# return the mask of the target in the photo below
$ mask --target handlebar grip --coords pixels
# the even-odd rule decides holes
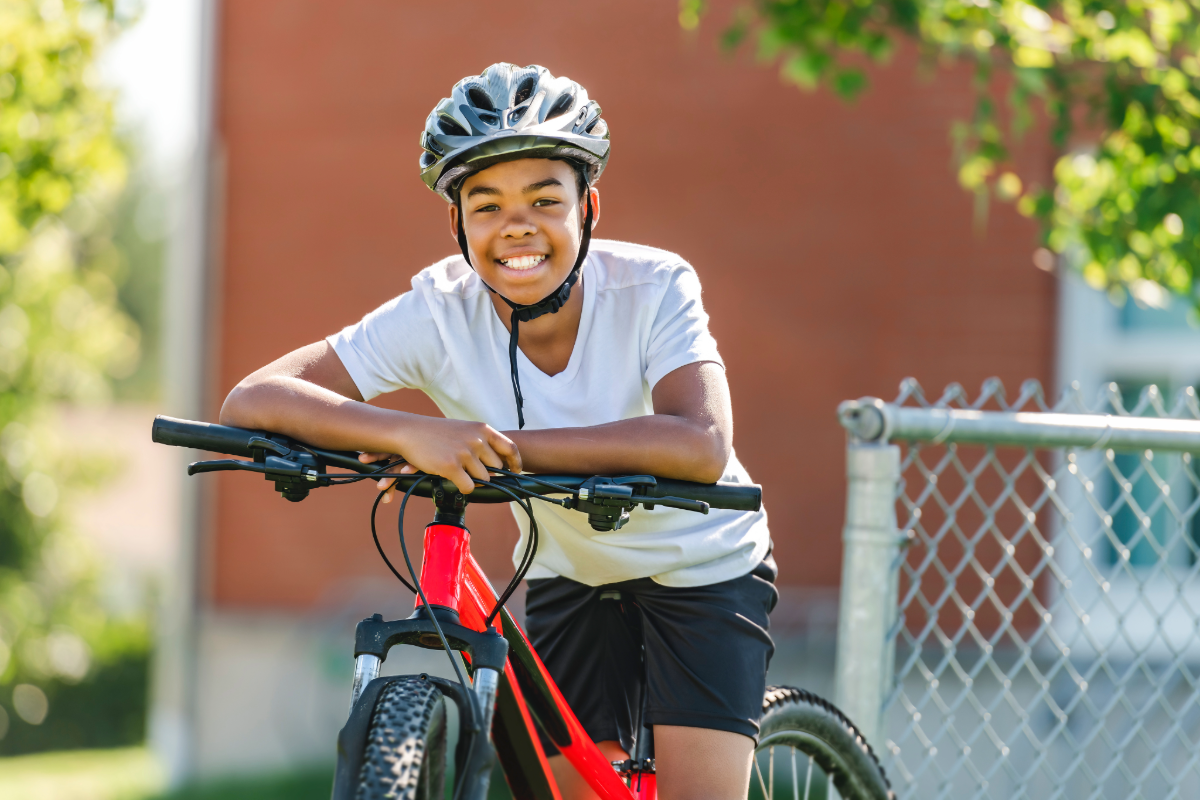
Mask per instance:
[[[250,444],[251,439],[262,435],[261,432],[208,423],[182,420],[160,415],[155,418],[152,429],[152,440],[157,443],[175,446],[248,457],[254,456]]]
[[[752,484],[736,484],[730,483],[704,484],[668,479],[657,479],[657,485],[646,490],[644,494],[654,497],[674,497],[703,502],[714,508],[757,512],[762,508],[762,491],[760,486]]]

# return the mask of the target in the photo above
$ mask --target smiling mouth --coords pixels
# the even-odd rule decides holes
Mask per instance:
[[[498,259],[499,263],[510,269],[519,270],[528,270],[535,267],[547,259],[547,255],[526,255],[505,259]]]

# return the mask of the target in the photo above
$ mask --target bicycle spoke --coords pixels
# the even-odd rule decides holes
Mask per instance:
[[[767,800],[773,800],[774,796],[775,773],[774,770],[775,761],[774,757],[775,753],[775,748],[773,745],[769,751],[769,782],[769,795]]]
[[[809,800],[814,761],[813,756],[809,756],[808,766],[805,784],[805,800]]]
[[[756,774],[761,788],[763,792],[764,800],[770,800],[770,795],[768,794],[766,784],[761,773],[761,770],[757,756],[753,760]]]
[[[789,748],[791,765],[791,775],[793,790],[793,800],[799,800],[799,790],[798,773],[796,765],[796,749],[794,747]],[[807,800],[807,792],[806,796],[805,800]]]

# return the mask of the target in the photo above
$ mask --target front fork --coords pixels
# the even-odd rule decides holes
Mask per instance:
[[[476,697],[481,714],[481,730],[490,732],[499,682],[499,674],[497,670],[485,667],[479,667],[474,672],[472,680],[472,690]],[[378,677],[381,665],[381,659],[371,654],[363,654],[356,657],[352,687],[351,710],[357,702],[365,686]]]
[[[495,754],[490,738],[500,675],[506,663],[508,642],[493,629],[483,632],[464,627],[460,622],[458,612],[465,558],[468,551],[469,533],[462,524],[462,517],[442,513],[444,503],[438,501],[439,515],[426,529],[421,585],[429,604],[428,611],[418,596],[416,611],[406,620],[386,622],[377,614],[360,622],[356,634],[356,650],[351,703],[352,716],[364,691],[377,678],[388,649],[396,644],[411,644],[430,649],[441,649],[443,644],[429,615],[436,618],[451,649],[468,652],[473,670],[470,691],[475,697],[468,699],[456,683],[434,679],[439,688],[457,702],[464,723],[464,701],[473,707],[478,725],[470,734],[476,737],[469,763],[461,766],[460,775],[466,783],[461,797],[484,800]]]
[[[352,711],[364,688],[372,681],[379,676],[382,661],[378,656],[371,654],[363,654],[356,657],[355,661],[352,688],[352,696],[350,706]]]

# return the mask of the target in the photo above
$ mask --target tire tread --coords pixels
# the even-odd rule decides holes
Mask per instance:
[[[884,770],[873,748],[854,724],[842,711],[829,701],[809,691],[795,687],[785,686],[767,686],[763,702],[763,720],[766,724],[769,715],[786,713],[788,706],[814,708],[819,709],[823,716],[835,722],[843,731],[866,758],[863,765],[868,773],[875,773],[864,777],[877,786],[889,800],[894,800],[895,794]]]
[[[421,800],[426,797],[436,797],[440,800],[444,774],[445,732],[445,713],[441,693],[434,685],[414,676],[401,679],[387,685],[376,702],[359,776],[356,800]]]

